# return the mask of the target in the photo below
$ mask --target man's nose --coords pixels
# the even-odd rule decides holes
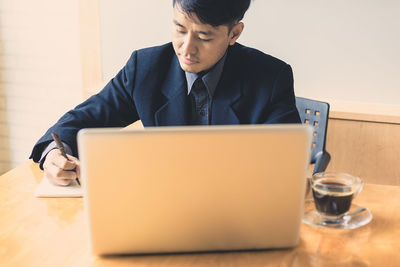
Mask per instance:
[[[184,41],[182,48],[182,54],[186,56],[191,55],[193,55],[197,53],[197,48],[196,43],[193,36],[190,34],[188,34]]]

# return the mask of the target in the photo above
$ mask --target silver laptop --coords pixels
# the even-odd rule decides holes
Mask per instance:
[[[299,231],[303,208],[306,183],[305,175],[310,159],[312,127],[303,125],[255,125],[251,126],[213,126],[149,128],[145,130],[125,131],[118,129],[85,129],[78,133],[78,146],[82,172],[82,179],[92,252],[97,255],[158,253],[283,248],[295,246],[299,240]]]

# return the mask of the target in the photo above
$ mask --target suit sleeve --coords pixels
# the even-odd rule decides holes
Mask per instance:
[[[279,73],[274,83],[271,98],[269,105],[268,112],[268,117],[264,124],[289,123],[301,123],[297,108],[296,107],[294,89],[293,74],[290,65],[286,64]]]
[[[104,88],[101,92],[91,97],[73,109],[69,111],[60,118],[57,123],[50,128],[39,140],[35,145],[30,156],[37,163],[40,159],[43,151],[52,140],[51,133],[54,132],[60,136],[60,139],[71,147],[73,155],[77,157],[77,142],[76,137],[79,130],[85,128],[112,127],[124,127],[138,120],[139,118],[133,99],[133,94],[136,70],[136,52],[134,52],[124,67]]]

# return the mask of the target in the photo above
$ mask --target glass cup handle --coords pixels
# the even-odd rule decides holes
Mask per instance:
[[[355,199],[359,194],[363,188],[364,183],[362,182],[364,181],[360,181],[360,184],[359,184],[357,189],[353,196],[353,199]]]

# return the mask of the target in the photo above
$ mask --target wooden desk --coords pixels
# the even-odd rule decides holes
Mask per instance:
[[[315,228],[302,224],[300,245],[294,249],[256,252],[189,254],[123,257],[99,258],[90,255],[82,199],[38,199],[33,196],[34,190],[43,175],[36,164],[29,162],[7,173],[0,177],[0,266],[146,266],[150,265],[163,266],[303,266],[400,266],[400,186],[366,185],[356,202],[363,206],[369,207],[373,214],[374,218],[370,224],[355,230],[340,230]]]

